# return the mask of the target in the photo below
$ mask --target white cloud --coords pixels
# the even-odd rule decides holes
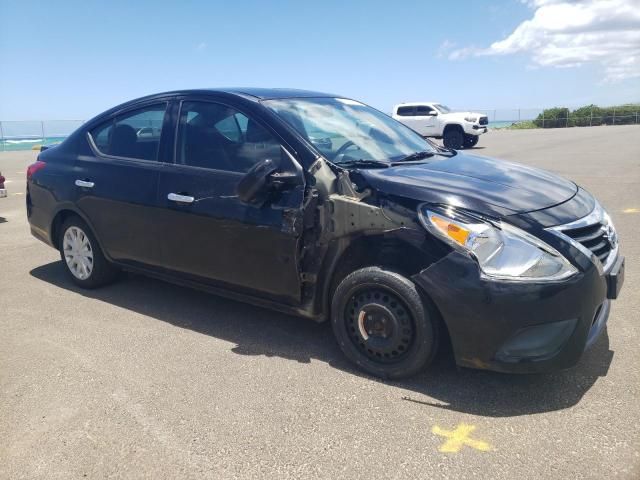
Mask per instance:
[[[630,78],[640,77],[640,0],[521,0],[534,10],[533,17],[521,23],[509,36],[492,44],[487,48],[466,47],[449,51],[448,59],[455,60],[471,56],[506,55],[520,53],[529,54],[535,66],[566,68],[577,67],[591,62],[602,66],[605,81],[613,82]]]

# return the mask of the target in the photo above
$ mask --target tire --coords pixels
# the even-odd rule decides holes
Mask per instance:
[[[464,140],[464,148],[471,148],[478,144],[479,139],[479,135],[465,135]]]
[[[464,135],[461,129],[457,127],[448,127],[444,133],[443,138],[443,143],[446,148],[455,149],[461,149],[463,145],[464,139]]]
[[[352,272],[337,286],[332,300],[331,319],[334,334],[341,349],[349,359],[369,374],[385,379],[399,379],[412,376],[426,369],[436,353],[438,342],[437,322],[433,308],[420,295],[414,283],[399,274],[376,267],[369,267]]]
[[[86,289],[94,289],[113,282],[117,278],[118,270],[114,265],[107,261],[92,231],[84,221],[76,215],[66,219],[60,229],[58,244],[62,262],[68,275],[75,284]]]

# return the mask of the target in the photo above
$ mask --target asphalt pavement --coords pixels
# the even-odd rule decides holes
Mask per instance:
[[[80,291],[65,276],[57,252],[30,236],[25,216],[25,171],[36,152],[0,152],[0,171],[8,180],[9,198],[0,199],[0,479],[137,478],[323,478],[374,479],[458,478],[507,479],[640,478],[640,125],[524,131],[490,131],[471,152],[506,159],[552,170],[581,184],[599,198],[613,217],[627,261],[626,282],[619,300],[614,302],[607,331],[574,369],[546,375],[518,376],[455,368],[449,353],[440,355],[429,371],[408,381],[384,382],[360,373],[344,359],[326,326],[135,275],[97,291]]]

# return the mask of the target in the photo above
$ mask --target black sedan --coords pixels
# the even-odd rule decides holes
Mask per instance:
[[[96,288],[115,280],[120,270],[129,270],[320,321],[331,321],[339,346],[352,361],[371,374],[391,379],[412,375],[427,367],[442,340],[450,338],[458,365],[510,372],[538,372],[573,366],[602,331],[623,282],[624,262],[610,216],[590,194],[572,182],[540,170],[440,148],[379,111],[351,99],[315,92],[273,89],[181,90],[149,96],[118,106],[89,121],[58,146],[45,150],[28,170],[27,213],[33,235],[57,249],[70,279],[82,288]]]

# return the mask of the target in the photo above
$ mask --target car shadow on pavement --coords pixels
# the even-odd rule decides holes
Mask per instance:
[[[0,224],[5,223],[7,222],[6,218],[0,216]]]
[[[53,262],[33,269],[30,273],[36,278],[80,295],[110,304],[184,328],[237,344],[231,349],[235,354],[283,358],[303,363],[317,359],[349,374],[360,376],[398,388],[398,400],[420,405],[487,417],[508,417],[560,410],[576,405],[599,378],[606,375],[613,357],[606,330],[592,348],[586,352],[578,366],[569,370],[543,375],[510,375],[484,371],[456,368],[450,349],[445,348],[425,373],[405,381],[383,381],[367,375],[358,370],[345,358],[334,340],[328,323],[321,324],[222,298],[217,296],[134,274],[126,274],[118,283],[96,290],[83,290],[72,284],[60,262]]]

